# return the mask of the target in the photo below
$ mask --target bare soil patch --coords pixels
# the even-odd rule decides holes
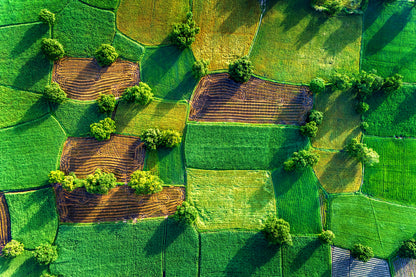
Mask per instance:
[[[6,200],[3,193],[0,193],[0,251],[11,239],[11,232],[10,217]]]
[[[159,193],[148,195],[137,195],[132,188],[125,185],[114,188],[106,195],[91,194],[86,192],[85,188],[78,188],[71,192],[64,190],[60,185],[56,185],[55,190],[58,210],[61,222],[88,223],[103,221],[116,221],[130,219],[138,219],[152,217],[168,216],[174,213],[179,205],[185,200],[185,187],[166,187]]]
[[[80,100],[93,100],[97,99],[100,93],[105,94],[114,94],[117,98],[124,92],[125,88],[138,84],[140,80],[140,72],[138,64],[128,61],[118,60],[108,67],[101,67],[94,58],[64,58],[54,63],[52,81],[58,83],[67,94],[68,98]]]
[[[144,145],[139,138],[132,136],[116,135],[112,135],[110,140],[104,141],[99,141],[94,138],[85,138],[69,137],[64,145],[63,152],[61,158],[60,169],[66,173],[74,172],[78,178],[84,178],[91,174],[98,168],[108,172],[114,173],[118,181],[123,182],[128,182],[131,174],[135,171],[143,168],[145,156],[145,150]]]
[[[277,124],[287,124],[300,125],[305,122],[308,112],[312,109],[313,101],[312,95],[307,86],[301,86],[276,83],[253,77],[247,82],[243,84],[237,83],[230,79],[227,73],[209,75],[202,78],[198,85],[191,103],[191,107],[189,119],[195,121],[218,122],[266,123]]]

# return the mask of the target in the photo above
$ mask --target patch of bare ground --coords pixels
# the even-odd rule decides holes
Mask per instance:
[[[0,193],[0,251],[11,239],[11,234],[10,217],[6,200],[3,193]]]

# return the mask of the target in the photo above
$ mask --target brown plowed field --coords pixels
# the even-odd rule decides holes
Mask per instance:
[[[308,87],[304,86],[281,84],[268,81],[253,77],[247,82],[243,84],[236,83],[230,79],[226,73],[206,75],[199,83],[194,96],[191,102],[191,108],[189,119],[195,121],[220,122],[266,123],[279,124],[295,124],[300,125],[304,123],[308,112],[312,109],[313,99]]]
[[[6,200],[3,193],[0,193],[0,252],[3,247],[11,240],[11,233],[10,218],[7,205]]]
[[[127,182],[133,172],[143,168],[145,155],[144,144],[137,137],[118,135],[112,135],[110,140],[104,141],[99,141],[94,138],[85,138],[69,137],[65,143],[64,146],[60,164],[60,169],[66,173],[74,172],[78,178],[84,178],[91,174],[98,168],[108,172],[114,173],[118,181],[123,182]]]
[[[165,216],[173,214],[178,206],[185,200],[185,188],[181,187],[164,187],[161,193],[149,195],[136,195],[133,189],[125,185],[114,188],[106,195],[100,195],[87,193],[85,188],[78,188],[71,192],[65,190],[59,185],[55,185],[55,191],[57,198],[57,206],[61,222],[85,223],[89,223],[101,221],[114,221],[130,219]]]
[[[94,100],[98,98],[99,93],[106,94],[112,93],[117,97],[121,96],[125,88],[138,84],[140,80],[139,65],[128,61],[118,60],[108,67],[100,67],[94,58],[64,58],[54,63],[52,81],[57,82],[60,86],[67,94],[68,98],[80,100]]]

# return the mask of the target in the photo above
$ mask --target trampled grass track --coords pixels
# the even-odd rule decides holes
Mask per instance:
[[[107,195],[91,194],[86,192],[85,188],[78,188],[71,192],[64,190],[61,186],[57,185],[55,189],[57,200],[57,206],[61,222],[88,223],[103,221],[116,221],[126,219],[144,218],[165,216],[173,214],[177,208],[185,199],[185,187],[164,187],[162,192],[156,194],[146,195],[137,195],[132,188],[125,185],[114,188]]]
[[[0,193],[0,250],[4,247],[6,243],[8,243],[11,239],[11,234],[10,217],[7,204],[3,193]]]
[[[69,137],[64,145],[60,166],[61,170],[67,173],[74,172],[80,178],[84,178],[91,174],[98,168],[102,169],[109,172],[114,173],[118,181],[127,182],[134,171],[143,169],[145,154],[144,144],[137,137],[118,135],[112,135],[110,140],[104,141],[99,141],[94,138],[83,138]]]
[[[300,125],[304,123],[308,112],[312,109],[313,100],[310,92],[307,86],[301,86],[282,84],[272,82],[253,77],[247,82],[243,84],[237,83],[230,79],[227,73],[209,75],[203,78],[199,83],[191,103],[191,107],[189,119],[194,121],[223,122],[259,123],[292,124]]]
[[[118,97],[124,92],[125,88],[138,84],[140,80],[140,74],[139,65],[128,61],[118,60],[108,67],[100,67],[94,58],[64,58],[54,63],[52,81],[58,83],[71,99],[84,100],[93,100],[97,99],[100,93],[105,94],[111,93]]]

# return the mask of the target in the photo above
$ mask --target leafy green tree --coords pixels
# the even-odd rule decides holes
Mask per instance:
[[[365,246],[361,244],[355,244],[351,252],[352,257],[361,261],[366,262],[370,260],[374,255],[372,248],[368,246]]]
[[[149,171],[145,171],[137,170],[131,175],[131,178],[128,184],[131,188],[135,189],[136,194],[150,194],[157,193],[161,191],[162,191],[163,187],[162,188],[163,183],[158,176],[154,175],[153,173]]]
[[[311,121],[300,127],[300,133],[303,135],[311,138],[316,137],[318,129],[317,125],[315,121]]]
[[[315,94],[322,93],[325,89],[325,81],[321,78],[317,77],[313,79],[312,79],[309,86],[310,87],[310,91]]]
[[[146,83],[140,82],[138,86],[137,85],[132,87],[126,88],[122,96],[122,99],[128,102],[132,102],[137,103],[141,105],[146,105],[150,103],[153,99],[153,95],[152,90]]]
[[[53,103],[60,104],[66,100],[67,99],[67,95],[64,90],[61,89],[58,83],[53,82],[49,85],[45,86],[43,93],[44,97],[49,101]]]
[[[94,173],[87,176],[85,186],[87,192],[93,194],[106,194],[113,188],[117,186],[116,179],[116,178],[113,173],[107,173],[103,171],[100,169],[96,169]]]
[[[340,90],[345,90],[350,89],[353,83],[353,79],[348,75],[347,74],[335,73],[332,77],[332,86],[337,89]]]
[[[103,66],[108,66],[115,62],[118,57],[119,56],[114,47],[108,44],[101,44],[101,46],[95,51],[94,56],[100,66],[105,67]]]
[[[397,73],[393,75],[393,76],[385,78],[384,81],[382,88],[385,91],[383,92],[390,93],[396,91],[402,87],[403,81],[402,82],[403,76]]]
[[[363,121],[362,123],[361,121],[360,128],[364,131],[365,131],[369,128],[369,124],[367,122]]]
[[[48,25],[53,26],[55,23],[55,14],[46,9],[42,9],[39,14],[39,20]]]
[[[92,136],[101,141],[102,140],[106,140],[110,139],[112,133],[115,133],[116,129],[115,121],[113,120],[109,117],[108,117],[96,123],[92,123],[90,126],[90,131]]]
[[[311,150],[302,150],[298,152],[294,152],[291,158],[284,162],[284,170],[287,171],[301,170],[307,167],[316,165],[319,160],[319,154],[316,153]]]
[[[4,247],[2,251],[3,256],[6,258],[14,258],[20,255],[24,252],[24,247],[23,243],[20,242],[15,240],[11,240],[11,241],[7,243]]]
[[[53,184],[54,183],[62,183],[65,177],[65,173],[64,172],[59,170],[54,170],[56,171],[50,171],[49,176],[48,174],[49,183]]]
[[[323,119],[323,113],[319,111],[315,110],[311,110],[308,116],[307,122],[314,122],[317,124],[315,125],[320,125],[322,123]]]
[[[183,49],[189,47],[195,40],[195,36],[200,32],[200,28],[195,24],[197,23],[193,20],[193,16],[192,12],[188,12],[186,16],[186,20],[182,23],[178,24],[175,24],[173,27],[172,33],[170,34],[170,38],[173,44],[177,45],[180,49]]]
[[[353,87],[359,99],[364,100],[375,92],[380,90],[382,88],[384,81],[382,77],[378,76],[375,72],[371,72],[361,71],[358,75],[354,80],[353,85]]]
[[[208,66],[210,62],[207,60],[202,59],[200,60],[195,61],[192,67],[192,70],[194,77],[198,79],[208,74]]]
[[[252,76],[254,67],[248,57],[249,56],[244,56],[240,58],[229,64],[229,68],[228,72],[231,78],[232,79],[237,82],[242,83],[247,82],[251,77]]]
[[[149,128],[151,129],[144,130],[141,134],[140,138],[143,142],[146,148],[151,150],[155,150],[161,143],[162,138],[162,134],[160,130],[156,128]]]
[[[363,114],[368,111],[370,107],[369,108],[369,104],[363,101],[361,101],[356,104],[356,112],[360,114]]]
[[[198,212],[196,208],[188,202],[184,201],[181,206],[177,206],[177,209],[174,215],[174,217],[177,221],[192,225],[195,223],[198,217]]]
[[[77,179],[74,173],[71,174],[65,177],[61,184],[64,189],[68,191],[72,191],[77,188],[80,187],[80,182],[77,182]]]
[[[116,100],[114,95],[112,94],[101,94],[100,92],[97,102],[100,112],[105,113],[110,113],[114,111],[116,104]]]
[[[263,232],[267,240],[272,244],[278,244],[293,245],[292,238],[292,237],[290,233],[290,224],[284,220],[283,219],[279,219],[274,216],[270,216],[266,220],[264,225]]]
[[[46,265],[51,263],[57,260],[58,256],[57,247],[50,244],[44,243],[46,244],[41,244],[40,246],[36,247],[34,252],[34,256],[36,260],[39,264]]]
[[[58,277],[58,276],[48,273],[44,273],[39,277]]]
[[[63,46],[55,39],[43,38],[41,42],[41,47],[42,51],[49,60],[55,61],[61,58],[65,55],[65,52]]]
[[[319,233],[318,237],[322,242],[329,244],[333,244],[332,243],[335,238],[335,234],[330,230],[325,230],[327,231],[323,231],[320,235]]]
[[[416,259],[416,240],[412,238],[403,242],[399,250],[398,256],[399,255],[400,257],[407,258]]]
[[[174,130],[162,130],[161,133],[160,146],[166,147],[168,148],[172,148],[180,144],[181,142],[181,137],[180,133]]]
[[[353,138],[350,142],[345,148],[345,149],[351,156],[356,158],[363,163],[369,166],[371,166],[377,163],[379,163],[379,156],[377,152],[371,148],[367,147],[367,145],[359,142],[357,138]]]

